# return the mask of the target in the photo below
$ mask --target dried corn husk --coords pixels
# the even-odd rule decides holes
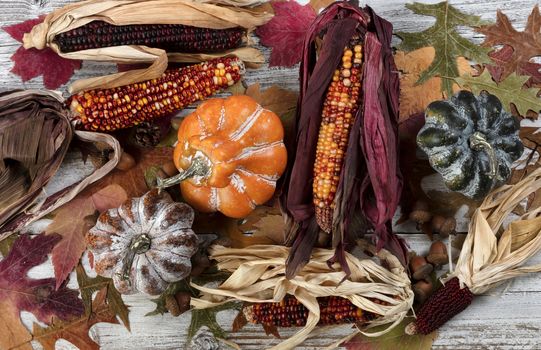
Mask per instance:
[[[0,194],[0,240],[50,212],[70,200],[85,187],[104,176],[117,165],[120,154],[120,147],[117,141],[110,135],[86,132],[74,132],[69,120],[68,112],[63,106],[63,99],[59,94],[48,91],[27,90],[6,93],[0,96]],[[74,135],[87,142],[104,142],[113,148],[114,156],[107,164],[82,181],[48,197],[44,195],[44,188],[59,168]]]
[[[286,275],[286,262],[290,248],[282,246],[260,245],[239,249],[217,246],[211,247],[211,258],[218,261],[218,269],[233,273],[219,288],[209,288],[191,284],[202,292],[202,297],[198,299],[193,298],[191,304],[196,308],[207,308],[231,301],[244,301],[253,303],[274,302],[280,301],[288,294],[293,295],[310,310],[306,326],[290,338],[270,349],[291,349],[303,342],[317,325],[320,317],[319,308],[316,298],[327,296],[340,296],[348,299],[358,307],[382,315],[370,323],[367,328],[383,325],[390,325],[385,330],[375,333],[364,333],[370,336],[378,336],[389,331],[403,319],[411,308],[413,301],[413,294],[408,276],[398,259],[384,249],[376,253],[376,248],[360,240],[359,245],[364,249],[377,256],[389,266],[388,270],[369,258],[361,260],[348,253],[344,254],[351,269],[351,275],[344,280],[346,273],[340,269],[338,263],[329,268],[327,262],[334,254],[334,250],[324,249],[314,249],[310,260],[294,279],[287,280]],[[388,305],[375,304],[370,298],[385,301]]]
[[[82,26],[92,21],[99,20],[116,25],[143,24],[178,24],[217,29],[233,28],[238,26],[251,30],[269,21],[273,15],[266,12],[257,12],[238,7],[231,7],[192,0],[90,0],[68,5],[49,14],[44,21],[33,28],[30,33],[25,34],[23,40],[24,47],[42,49],[48,46],[64,58],[86,60],[107,61],[123,63],[155,62],[147,71],[140,70],[132,75],[128,72],[115,75],[114,79],[106,79],[100,87],[108,88],[159,77],[167,66],[167,62],[197,62],[206,60],[210,57],[230,55],[235,55],[248,64],[257,65],[264,62],[264,57],[260,51],[251,47],[246,47],[227,51],[217,55],[174,53],[168,59],[165,50],[153,49],[143,46],[130,45],[93,49],[67,53],[62,53],[53,38],[58,34]],[[93,88],[83,81],[69,92]],[[119,82],[119,76],[125,77]]]
[[[541,167],[516,184],[503,186],[489,194],[474,214],[470,223],[468,234],[464,243],[455,269],[448,278],[458,277],[461,283],[467,286],[473,294],[481,294],[509,279],[529,273],[541,271],[541,264],[523,266],[529,259],[541,250],[541,207],[529,208],[519,219],[514,221],[500,234],[504,222],[516,207],[525,199],[541,188]]]

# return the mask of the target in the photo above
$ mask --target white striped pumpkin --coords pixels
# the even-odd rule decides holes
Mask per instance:
[[[247,216],[256,206],[269,200],[274,193],[277,181],[285,169],[287,161],[287,152],[283,142],[284,132],[280,119],[276,114],[263,108],[249,96],[232,96],[225,99],[210,99],[203,103],[191,114],[185,118],[179,128],[178,139],[174,154],[174,162],[179,170],[183,171],[189,168],[193,159],[199,155],[204,155],[209,160],[210,172],[205,176],[196,176],[180,183],[184,200],[198,210],[204,212],[220,211],[228,217],[241,218]]]

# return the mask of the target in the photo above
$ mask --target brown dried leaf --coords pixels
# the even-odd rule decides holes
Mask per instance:
[[[249,86],[246,90],[245,94],[255,99],[262,107],[271,111],[281,117],[295,108],[297,103],[298,94],[295,92],[281,88],[275,85],[263,91],[260,90],[260,84],[256,82],[256,84]]]
[[[194,223],[193,228],[196,233],[213,233],[217,234],[221,237],[226,237],[230,239],[233,247],[242,248],[252,245],[261,244],[283,244],[284,240],[284,229],[285,225],[279,210],[277,207],[259,206],[247,217],[243,219],[235,219],[226,217],[220,213],[206,214],[197,212]]]
[[[52,252],[52,262],[54,267],[56,282],[56,289],[60,286],[77,264],[82,254],[86,248],[84,238],[87,232],[95,223],[97,212],[118,206],[128,199],[123,187],[113,184],[100,189],[100,190],[89,196],[80,195],[75,199],[69,202],[58,210],[53,221],[47,228],[46,233],[49,234],[56,233],[62,236],[62,240],[55,246]]]
[[[486,47],[491,47],[499,45],[504,46],[495,50],[496,53],[506,49],[506,45],[513,47],[512,55],[505,60],[496,60],[498,71],[493,76],[497,82],[502,81],[514,72],[519,75],[524,74],[524,68],[531,64],[530,59],[541,56],[541,15],[538,5],[535,5],[529,17],[524,31],[520,32],[513,27],[508,17],[499,10],[497,13],[497,23],[480,27],[475,30],[485,35],[485,40],[482,45]]]
[[[316,13],[318,13],[334,2],[334,0],[311,0],[309,3],[309,5],[313,8]]]
[[[241,330],[248,322],[242,309],[238,312],[238,313],[234,320],[232,324],[232,332],[237,332]]]
[[[50,327],[44,328],[35,323],[33,329],[33,340],[37,341],[42,345],[45,350],[54,350],[56,342],[62,338],[70,342],[78,348],[82,350],[98,350],[99,346],[89,337],[89,331],[92,326],[98,323],[103,322],[114,324],[119,324],[115,312],[111,310],[110,306],[106,302],[106,290],[102,289],[95,297],[92,306],[92,312],[89,316],[83,315],[70,321],[60,321],[56,318]]]
[[[429,103],[446,98],[445,94],[441,91],[441,77],[432,77],[422,84],[417,85],[420,75],[430,66],[434,59],[435,55],[435,51],[433,47],[425,47],[408,53],[401,51],[397,51],[394,56],[395,61],[397,68],[401,71],[400,80],[401,89],[400,94],[400,122],[417,113],[424,112]],[[468,61],[462,57],[458,57],[457,62],[460,75],[470,72],[474,72]],[[461,88],[456,84],[453,84],[453,91],[457,91]]]
[[[522,127],[521,126],[519,135],[525,147],[532,149],[534,149],[537,147],[541,147],[541,128],[535,127]]]

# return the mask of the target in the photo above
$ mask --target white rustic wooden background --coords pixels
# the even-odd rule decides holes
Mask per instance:
[[[477,297],[469,309],[456,317],[440,330],[433,349],[541,349],[541,275],[532,275],[514,281],[498,289]],[[143,296],[129,296],[124,299],[130,307],[131,334],[122,325],[98,324],[91,329],[91,336],[105,349],[115,350],[130,349],[180,349],[184,347],[187,326],[190,321],[190,313],[174,318],[169,315],[149,317],[143,316],[154,308],[154,304]],[[452,4],[463,11],[481,16],[485,19],[495,19],[496,9],[501,9],[508,15],[516,27],[523,28],[527,17],[537,0],[452,0]],[[0,0],[0,26],[10,25],[45,14],[70,2],[70,0]],[[396,31],[418,31],[430,26],[434,19],[414,15],[404,7],[405,0],[369,0],[360,2],[374,8],[380,15],[393,23]],[[0,91],[24,88],[43,89],[42,78],[37,78],[25,83],[10,72],[13,63],[10,58],[20,44],[0,30]],[[249,70],[245,79],[249,85],[259,81],[263,88],[276,84],[285,88],[298,90],[297,69],[270,69],[265,66],[258,70]],[[231,335],[231,340],[240,345],[242,349],[262,349],[277,343],[276,339],[265,336],[260,327],[248,326],[240,332]],[[71,155],[53,182],[46,190],[51,193],[91,170],[75,159]],[[318,335],[306,341],[302,349],[319,349],[350,332],[351,328],[343,326]],[[82,69],[75,74],[74,79],[101,75],[115,71],[115,66],[108,64],[85,62]],[[413,249],[422,254],[428,249],[429,243],[425,235],[412,233],[405,236]],[[32,277],[48,277],[54,275],[49,262],[30,271]],[[217,320],[229,331],[234,312],[221,312]],[[57,342],[57,349],[73,349],[72,345],[64,340]],[[35,320],[32,315],[23,312],[23,318],[28,327]],[[464,30],[463,34],[478,41],[482,38],[471,31]],[[459,228],[465,230],[468,224],[463,219],[459,221]],[[289,330],[281,330],[283,337],[293,333]],[[35,229],[43,228],[47,221],[42,221]],[[75,288],[76,282],[73,277],[70,285]],[[409,231],[407,227],[402,227],[401,232]],[[263,48],[267,58],[270,51]],[[541,256],[533,260],[541,263]],[[437,3],[433,0],[426,0],[424,2]]]

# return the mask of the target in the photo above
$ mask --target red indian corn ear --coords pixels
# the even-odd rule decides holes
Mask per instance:
[[[150,47],[164,49],[170,52],[203,53],[219,52],[235,48],[241,45],[244,34],[244,29],[239,27],[226,29],[212,29],[195,27],[183,25],[161,24],[126,25],[120,26],[114,25],[101,21],[94,21],[82,26],[56,35],[54,39],[61,51],[65,53],[89,49],[126,45],[145,45]]]
[[[455,277],[451,279],[427,300],[423,305],[417,314],[417,318],[415,322],[410,324],[406,327],[406,333],[411,334],[429,334],[436,330],[452,318],[467,308],[472,302],[474,295],[467,286],[461,287],[458,278]]]
[[[229,58],[220,58],[179,69],[165,71],[159,78],[110,89],[100,89],[81,92],[70,97],[67,102],[76,122],[76,127],[85,130],[110,132],[119,129],[131,127],[182,109],[198,100],[202,100],[238,82],[244,72],[244,64],[237,58],[231,57]]]
[[[261,303],[248,306],[244,308],[244,313],[248,321],[252,323],[284,327],[305,326],[309,312],[308,309],[295,298],[289,296],[280,302],[274,303]],[[319,325],[328,325],[350,323],[364,323],[376,318],[376,314],[362,310],[350,302],[348,299],[334,296],[326,297],[317,298],[320,309],[320,318]]]
[[[354,37],[344,50],[340,67],[334,73],[332,81],[328,88],[323,106],[321,123],[318,138],[314,168],[313,197],[315,208],[316,220],[320,228],[327,233],[331,233],[334,208],[334,198],[336,193],[351,128],[360,104],[362,61],[362,48],[359,37]]]

